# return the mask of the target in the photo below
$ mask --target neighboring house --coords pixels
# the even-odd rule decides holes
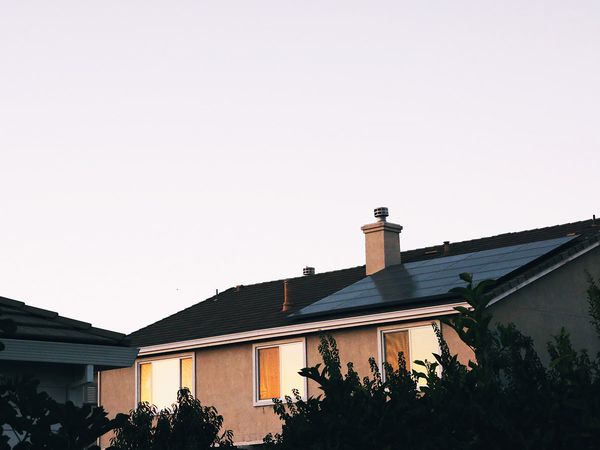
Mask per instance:
[[[128,345],[123,334],[96,328],[87,323],[60,316],[58,313],[30,306],[20,301],[0,297],[0,318],[13,320],[17,327],[16,332],[9,337],[0,336],[0,341],[6,346],[0,353],[0,376],[9,377],[30,376],[40,381],[39,390],[47,392],[52,398],[59,402],[71,401],[78,406],[85,404],[97,404],[97,375],[100,370],[129,367],[134,363],[138,350]]]
[[[433,360],[432,353],[439,350],[431,323],[439,324],[451,350],[464,362],[474,356],[452,330],[439,322],[439,318],[456,313],[454,307],[466,304],[448,290],[463,283],[457,278],[461,272],[472,272],[477,280],[496,279],[491,309],[500,322],[515,322],[524,333],[532,336],[541,354],[545,353],[545,343],[564,326],[570,331],[575,347],[600,350],[587,311],[586,294],[586,271],[600,276],[600,223],[592,220],[462,242],[444,244],[400,253],[399,236],[402,227],[386,221],[387,208],[375,209],[377,222],[362,227],[366,241],[366,265],[327,273],[314,274],[314,269],[306,268],[302,277],[234,287],[133,333],[129,337],[133,345],[140,347],[139,357],[132,367],[101,372],[100,403],[112,414],[127,411],[143,400],[164,408],[174,402],[177,389],[186,385],[205,404],[215,406],[225,419],[224,426],[233,429],[237,445],[260,443],[266,433],[280,431],[281,424],[273,412],[271,398],[290,394],[292,388],[297,388],[303,397],[321,394],[316,385],[297,375],[298,369],[320,363],[318,348],[320,331],[331,333],[337,341],[343,362],[352,361],[360,376],[369,375],[368,357],[374,356],[380,365],[386,360],[394,363],[398,351],[403,351],[409,362],[419,358]]]

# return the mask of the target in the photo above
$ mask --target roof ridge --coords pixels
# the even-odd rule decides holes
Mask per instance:
[[[236,286],[231,286],[225,290],[197,302],[196,302],[189,306],[175,312],[167,316],[157,320],[151,323],[128,334],[130,336],[146,329],[158,323],[168,319],[174,316],[189,310],[199,304],[215,299],[219,294],[223,294],[236,289]],[[286,280],[304,279],[309,277],[302,275],[291,278],[285,278],[266,281],[245,285],[238,285],[244,288],[252,287],[274,283],[282,283]],[[314,274],[309,276],[312,280],[316,277],[326,275],[330,275],[337,272],[342,272],[365,267],[365,265],[359,265],[361,266],[356,266],[324,272]]]
[[[313,279],[316,277],[334,274],[334,273],[339,272],[354,270],[365,267],[364,263],[363,265],[354,266],[350,267],[323,272],[319,272],[309,276],[303,275],[272,280],[260,282],[244,285],[239,285],[245,288],[246,287],[252,287],[270,283],[281,282],[288,280],[302,279],[306,279],[308,278]],[[228,288],[228,290],[233,288]]]
[[[549,230],[555,228],[565,227],[577,225],[581,225],[587,222],[593,223],[593,219],[588,219],[586,220],[578,221],[559,224],[549,226],[509,232],[503,233],[471,239],[460,241],[451,242],[451,244],[460,244],[467,243],[489,239],[519,234],[537,232]],[[435,245],[409,250],[410,251],[414,251],[423,250],[441,245],[439,244],[433,244]]]

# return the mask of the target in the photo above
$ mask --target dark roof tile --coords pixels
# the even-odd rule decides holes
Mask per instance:
[[[16,339],[97,344],[112,345],[127,345],[125,335],[107,330],[96,328],[88,323],[64,317],[55,312],[27,305],[23,302],[3,297],[0,297],[0,318],[12,319],[17,327],[15,334],[4,337]]]

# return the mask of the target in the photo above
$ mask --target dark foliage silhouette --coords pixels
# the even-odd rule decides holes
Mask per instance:
[[[459,308],[456,316],[444,320],[475,353],[476,361],[463,364],[450,352],[440,329],[435,327],[441,350],[434,361],[416,361],[419,370],[407,371],[403,354],[399,354],[399,369],[394,371],[386,362],[381,374],[374,359],[370,359],[371,376],[360,379],[350,362],[343,375],[336,341],[330,336],[322,336],[319,349],[324,363],[303,369],[300,373],[318,384],[324,394],[304,401],[296,392],[294,399],[287,397],[285,401],[275,400],[274,410],[283,422],[282,433],[265,437],[266,446],[290,450],[361,449],[563,449],[596,449],[600,440],[600,368],[598,359],[592,360],[586,352],[575,352],[564,329],[547,345],[551,361],[549,368],[542,365],[530,338],[523,335],[512,324],[491,326],[491,316],[487,308],[489,299],[485,294],[492,283],[488,280],[474,285],[471,275],[461,274],[467,286],[453,290],[468,302],[470,308]],[[427,385],[418,390],[418,379],[426,379]]]
[[[154,406],[144,403],[139,403],[138,408],[131,411],[127,421],[120,427],[115,430],[115,435],[111,442],[111,450],[201,450],[219,447],[233,447],[233,433],[230,429],[221,433],[223,419],[214,407],[204,407],[198,399],[194,398],[187,388],[183,388],[178,393],[177,403],[170,409],[159,410]]]

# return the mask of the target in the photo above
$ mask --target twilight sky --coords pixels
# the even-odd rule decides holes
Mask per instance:
[[[312,265],[320,272],[364,264],[362,225],[372,221],[373,207],[389,206],[390,220],[404,225],[400,246],[406,249],[591,218],[600,214],[600,3],[596,1],[307,1],[152,1],[84,1],[0,0],[0,294],[117,331],[130,332],[231,286],[301,275],[302,266]]]

